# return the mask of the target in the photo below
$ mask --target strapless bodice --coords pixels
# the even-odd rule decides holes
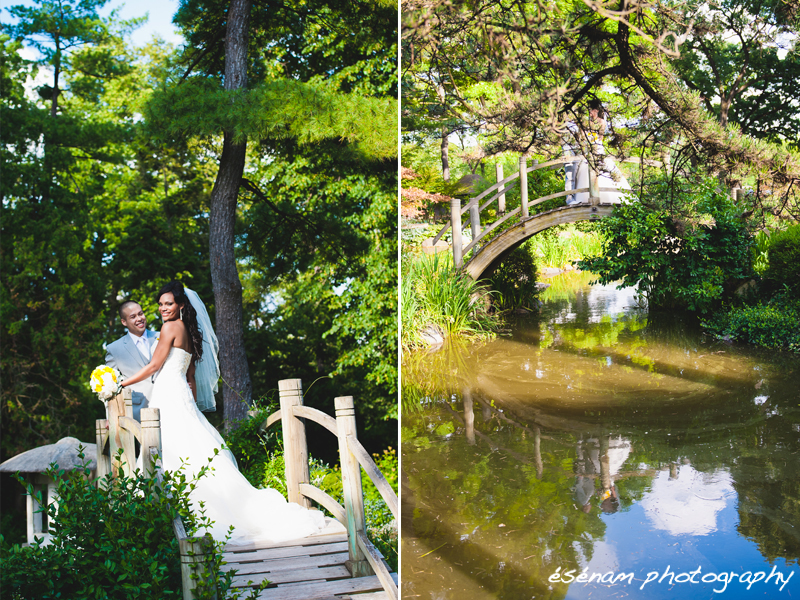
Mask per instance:
[[[178,347],[173,347],[161,369],[159,377],[169,374],[184,377],[191,363],[192,354]]]

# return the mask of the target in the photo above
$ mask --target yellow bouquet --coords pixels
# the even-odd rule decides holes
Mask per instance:
[[[93,391],[98,394],[98,398],[102,401],[106,401],[110,399],[121,390],[122,376],[120,372],[115,368],[110,367],[106,365],[102,365],[95,368],[91,374],[90,381],[90,386]]]

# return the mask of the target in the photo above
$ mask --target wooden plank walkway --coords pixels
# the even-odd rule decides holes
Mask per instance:
[[[223,567],[228,570],[237,569],[232,586],[240,588],[253,587],[265,580],[269,581],[269,587],[262,591],[258,598],[268,600],[343,600],[351,597],[358,600],[381,600],[389,598],[376,576],[353,578],[345,565],[349,556],[346,530],[337,520],[326,518],[326,528],[316,535],[277,544],[259,543],[243,546],[226,546],[223,558],[228,564]]]

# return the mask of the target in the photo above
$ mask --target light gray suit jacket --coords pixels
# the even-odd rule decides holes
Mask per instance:
[[[107,346],[106,364],[119,370],[125,379],[131,377],[145,366],[147,362],[132,340],[130,335],[126,333],[124,336]],[[140,421],[140,409],[148,406],[148,400],[151,394],[156,374],[150,377],[131,385],[133,415],[136,420]],[[154,331],[146,330],[143,335],[147,336],[147,340],[150,345],[151,356],[155,349],[158,335]]]

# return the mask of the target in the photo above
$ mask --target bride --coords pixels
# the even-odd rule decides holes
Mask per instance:
[[[569,123],[567,127],[576,143],[565,141],[562,147],[566,156],[573,156],[581,147],[588,148],[588,154],[592,156],[598,172],[598,187],[602,189],[599,193],[600,203],[624,203],[631,188],[625,176],[611,157],[607,156],[603,140],[608,128],[602,104],[599,100],[593,99],[588,103],[589,115],[588,125],[580,127],[574,123]],[[585,157],[578,161],[565,164],[565,191],[569,192],[576,189],[588,188],[590,175],[589,163]],[[589,192],[578,192],[567,196],[566,205],[585,203],[589,202]]]
[[[193,478],[224,443],[222,437],[199,410],[196,402],[202,402],[205,408],[213,404],[213,394],[219,375],[216,353],[216,338],[207,313],[197,294],[177,282],[171,282],[162,288],[157,297],[163,323],[155,350],[149,364],[121,384],[125,387],[158,373],[149,402],[150,407],[160,409],[163,469],[174,472],[182,467],[187,479]],[[324,525],[323,513],[290,503],[275,489],[255,489],[238,470],[233,454],[225,448],[211,462],[211,470],[198,480],[189,497],[196,506],[203,502],[206,516],[214,522],[207,530],[218,542],[226,539],[230,526],[234,528],[229,544],[242,544],[257,540],[275,542],[304,537],[319,531]]]

